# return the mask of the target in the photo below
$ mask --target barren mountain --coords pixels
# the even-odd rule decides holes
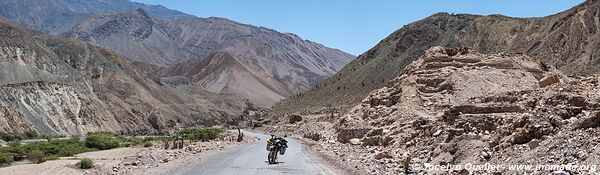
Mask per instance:
[[[256,106],[268,106],[288,96],[292,95],[292,92],[288,91],[284,85],[266,74],[253,64],[246,63],[226,52],[217,52],[202,60],[192,60],[152,73],[152,76],[160,77],[164,80],[173,77],[182,76],[192,84],[202,89],[219,94],[236,94],[252,100]]]
[[[513,18],[499,15],[483,16],[463,14],[457,14],[439,13],[419,21],[406,25],[383,40],[377,45],[357,58],[346,66],[339,72],[326,80],[315,88],[298,97],[287,99],[280,104],[274,105],[275,110],[285,112],[320,112],[322,107],[351,106],[357,103],[371,91],[383,87],[385,83],[398,75],[404,67],[423,55],[424,50],[433,46],[464,47],[470,47],[482,53],[495,53],[504,51],[525,53],[537,59],[544,61],[568,74],[587,74],[600,72],[600,53],[598,49],[600,45],[600,38],[599,34],[600,24],[598,20],[600,12],[600,0],[589,0],[579,5],[562,13],[545,17],[535,18]]]
[[[196,61],[202,60],[217,52],[227,52],[256,77],[261,81],[251,83],[254,85],[245,85],[249,80],[234,78],[227,81],[245,87],[244,91],[223,91],[213,88],[208,89],[214,92],[231,92],[267,107],[282,98],[305,91],[309,89],[327,77],[335,73],[351,60],[354,56],[307,40],[303,40],[296,35],[278,32],[270,29],[243,24],[221,18],[189,18],[178,20],[163,20],[151,17],[142,9],[133,11],[104,14],[87,19],[65,35],[72,38],[77,38],[99,46],[110,48],[134,61],[159,65],[165,67],[174,66],[187,60]],[[195,71],[197,69],[183,69],[176,71],[179,75],[194,74],[196,72],[183,72],[183,70]],[[256,94],[257,90],[245,91],[258,86],[267,91]],[[206,79],[211,79],[211,77],[196,77],[195,80]],[[247,75],[231,75],[241,77]],[[229,72],[244,74],[240,72]]]
[[[163,66],[186,60],[186,51],[178,48],[174,42],[174,38],[166,31],[167,21],[152,18],[143,9],[138,9],[133,11],[108,13],[97,16],[84,20],[71,31],[65,33],[65,36],[80,39],[96,45],[111,49],[127,57],[132,61],[143,62]]]
[[[11,132],[20,132],[31,130],[47,134],[80,134],[93,131],[130,132],[162,132],[178,127],[202,125],[211,125],[233,121],[231,116],[236,114],[228,110],[232,106],[241,106],[245,104],[232,104],[200,97],[181,96],[174,91],[159,85],[137,70],[124,58],[108,50],[70,39],[50,36],[23,28],[3,19],[0,22],[0,94],[0,130]]]
[[[108,12],[121,11],[125,11],[138,8],[148,11],[151,16],[159,17],[167,19],[177,19],[190,17],[192,16],[174,10],[170,10],[162,6],[156,5],[149,5],[132,2],[128,0],[2,0],[0,3],[0,15],[30,28],[56,35],[61,34],[69,30],[81,22],[89,17]]]
[[[595,133],[600,132],[600,106],[596,103],[600,98],[597,87],[600,79],[598,75],[566,77],[553,67],[523,54],[500,53],[496,54],[481,54],[466,48],[454,48],[432,47],[422,57],[406,67],[399,76],[391,80],[382,88],[372,91],[361,102],[342,113],[296,116],[301,122],[288,124],[294,117],[287,118],[275,117],[282,123],[269,125],[284,133],[292,132],[317,141],[321,148],[315,148],[335,160],[339,160],[363,174],[557,174],[561,171],[527,169],[511,171],[507,166],[498,169],[464,170],[466,164],[477,165],[542,165],[546,164],[571,165],[594,165],[600,163],[596,156],[599,152],[595,146],[600,138]],[[462,165],[461,169],[439,170],[428,171],[425,166]],[[568,171],[573,174],[588,174],[593,171],[574,169]]]

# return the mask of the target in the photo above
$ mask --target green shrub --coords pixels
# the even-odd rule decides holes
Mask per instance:
[[[7,143],[8,146],[13,147],[17,147],[21,145],[19,142],[15,141],[11,141]]]
[[[2,131],[0,131],[0,139],[1,139],[8,142],[13,141],[17,141],[19,140],[18,137],[13,134]]]
[[[20,141],[26,139],[33,139],[38,138],[40,137],[38,133],[35,131],[27,131],[23,133],[9,133],[2,131],[0,131],[0,139],[1,139],[8,142],[13,141]]]
[[[149,137],[145,137],[143,140],[144,143],[156,140],[159,140],[160,138]]]
[[[136,146],[141,145],[144,143],[144,139],[136,137],[129,137],[126,141],[128,145],[132,146]]]
[[[27,154],[27,158],[32,162],[37,164],[40,163],[44,162],[44,159],[45,153],[39,150],[32,150]]]
[[[179,134],[181,136],[185,139],[196,141],[198,140],[205,141],[212,140],[218,138],[222,132],[222,130],[218,128],[207,128],[203,129],[193,128],[186,128],[182,130],[181,130]]]
[[[92,160],[88,158],[84,158],[82,159],[75,165],[81,169],[88,169],[93,168],[94,164]]]
[[[6,153],[0,153],[0,166],[5,166],[10,165],[13,161],[14,159],[12,154]]]
[[[26,137],[30,139],[37,138],[38,138],[39,134],[35,131],[27,131],[24,133]]]
[[[148,142],[144,143],[143,147],[152,147],[153,146],[152,142]]]
[[[94,133],[89,133],[85,139],[85,146],[89,148],[94,148],[102,150],[106,150],[116,148],[120,146],[121,140],[114,136],[114,135],[107,133],[98,132]]]

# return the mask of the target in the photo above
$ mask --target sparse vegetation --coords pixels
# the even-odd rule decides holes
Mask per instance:
[[[50,139],[54,137],[60,137],[62,136],[57,136],[41,135],[39,134],[35,131],[27,131],[23,133],[9,133],[2,131],[0,131],[0,140],[3,140],[7,142],[17,142],[28,139]]]
[[[137,137],[121,137],[110,133],[102,132],[98,132],[88,133],[84,139],[78,136],[73,136],[68,139],[48,139],[48,141],[42,141],[24,144],[21,144],[17,141],[32,137],[45,137],[33,133],[13,134],[4,132],[0,132],[0,138],[4,139],[7,138],[10,140],[7,147],[0,147],[0,166],[5,166],[10,165],[13,161],[18,160],[27,159],[34,163],[41,163],[48,160],[53,160],[59,157],[64,157],[91,151],[112,149],[120,147],[139,146],[149,147],[153,146],[152,141],[162,141],[166,144],[173,142],[178,141],[180,145],[179,147],[183,147],[183,143],[178,140],[207,141],[215,139],[219,137],[223,130],[216,128],[189,128],[181,130],[178,134],[171,136],[167,136],[147,137],[143,138]],[[83,158],[81,163],[86,163],[86,165],[78,165],[80,168],[89,167]],[[93,162],[90,164],[93,166]]]
[[[197,128],[187,128],[185,129],[184,129],[179,132],[179,136],[180,136],[187,140],[196,141],[207,141],[212,140],[218,138],[223,131],[224,130],[222,130],[218,128],[205,128],[201,129]]]

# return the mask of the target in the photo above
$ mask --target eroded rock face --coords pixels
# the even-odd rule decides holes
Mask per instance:
[[[165,132],[178,127],[201,125],[213,125],[231,120],[232,113],[217,111],[205,104],[195,101],[198,99],[180,95],[157,84],[135,69],[124,59],[113,52],[78,41],[49,36],[20,27],[4,20],[0,20],[0,130],[9,132],[38,131],[39,133],[60,135],[81,134],[92,131],[105,131],[121,133],[150,133]]]
[[[522,54],[481,54],[466,48],[453,48],[433,47],[425,52],[425,55],[405,68],[400,76],[390,82],[383,88],[373,91],[358,105],[342,116],[332,130],[336,133],[339,141],[346,144],[350,149],[360,149],[375,150],[365,155],[359,151],[350,154],[354,157],[368,157],[359,164],[380,172],[397,173],[394,169],[384,168],[397,166],[394,161],[373,165],[367,162],[374,162],[400,159],[411,158],[411,166],[415,167],[427,163],[435,165],[472,163],[473,164],[543,164],[551,160],[563,163],[595,164],[599,161],[587,155],[595,151],[595,140],[600,138],[592,133],[600,131],[600,106],[592,103],[600,99],[600,94],[597,89],[599,77],[595,75],[586,77],[566,77],[555,69]],[[360,148],[348,144],[348,139],[360,139]],[[552,82],[540,87],[538,82],[549,77],[554,77]],[[388,153],[383,154],[377,150],[393,150]],[[574,155],[565,155],[564,152],[578,152]],[[480,171],[474,173],[494,173]]]

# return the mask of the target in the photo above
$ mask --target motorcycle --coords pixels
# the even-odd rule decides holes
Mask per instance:
[[[284,154],[287,147],[287,142],[286,140],[279,137],[277,137],[267,142],[268,160],[269,164],[274,164],[278,163],[277,159],[277,155],[278,153],[282,155]]]

